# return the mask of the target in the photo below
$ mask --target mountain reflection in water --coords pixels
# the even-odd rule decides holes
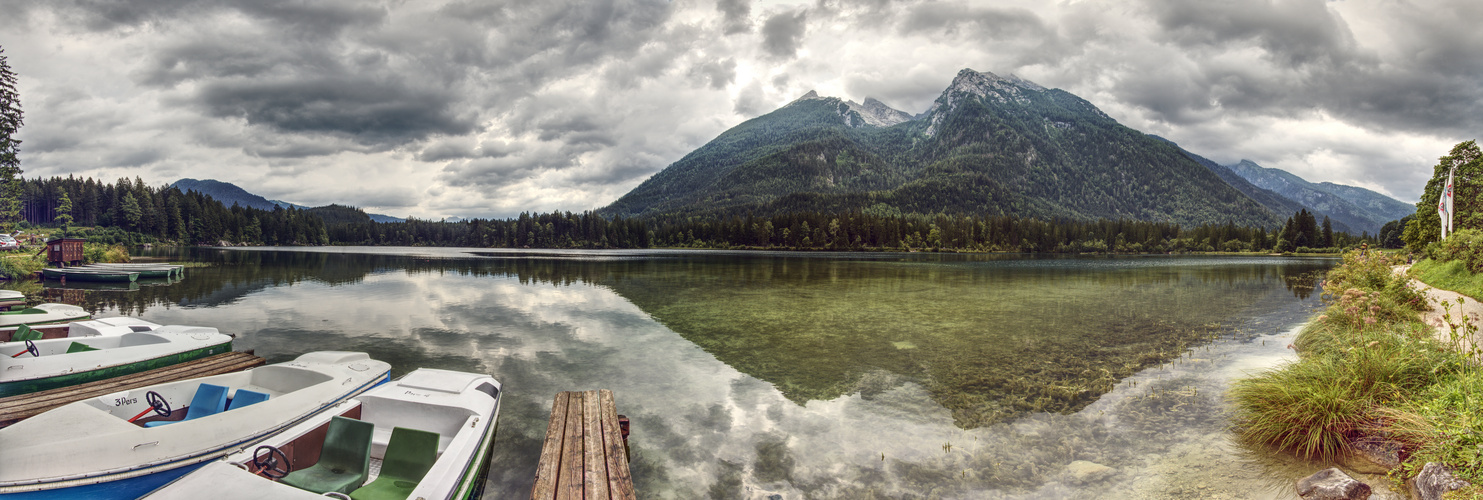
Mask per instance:
[[[507,387],[489,498],[528,494],[552,396],[562,390],[611,388],[633,423],[634,477],[642,496],[660,498],[870,497],[933,496],[1055,496],[1081,487],[1148,492],[1148,455],[1183,446],[1235,456],[1240,451],[1224,442],[1224,384],[1252,359],[1277,360],[1284,352],[1262,340],[1288,330],[1316,306],[1314,281],[1333,261],[1320,259],[1168,256],[1056,258],[991,255],[522,251],[420,248],[328,248],[324,249],[166,250],[171,258],[211,262],[214,266],[188,269],[182,282],[133,290],[82,290],[83,304],[101,315],[130,314],[159,322],[210,325],[239,335],[236,345],[278,362],[315,349],[361,350],[392,363],[397,375],[424,366],[492,373]],[[1077,460],[1111,468],[1090,478],[1065,476]],[[76,290],[41,290],[42,297],[76,297]]]

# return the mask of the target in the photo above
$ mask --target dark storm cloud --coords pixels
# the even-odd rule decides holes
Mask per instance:
[[[964,31],[976,38],[998,40],[1028,37],[1040,38],[1048,36],[1052,31],[1041,18],[1028,10],[1020,9],[987,7],[949,2],[933,2],[919,4],[909,8],[907,16],[900,24],[899,29],[904,35],[927,32],[941,32],[951,35]]]
[[[1346,24],[1321,0],[1194,1],[1190,0],[1152,0],[1149,5],[1167,36],[1188,47],[1210,46],[1224,48],[1232,45],[1253,44],[1260,47],[1278,63],[1290,66],[1314,64],[1341,65],[1355,58],[1355,43]]]
[[[454,109],[456,97],[451,91],[417,88],[397,79],[367,81],[355,78],[287,79],[285,80],[248,79],[214,81],[202,86],[195,101],[215,117],[241,117],[250,124],[270,127],[288,133],[304,132],[349,135],[361,143],[393,145],[424,139],[433,134],[461,135],[475,130],[475,115]]]
[[[1089,53],[1062,63],[1058,69],[1073,82],[1111,81],[1110,93],[1120,101],[1150,112],[1153,118],[1175,125],[1194,125],[1221,115],[1299,117],[1317,109],[1371,129],[1406,128],[1436,134],[1469,134],[1483,126],[1483,60],[1459,48],[1483,44],[1483,37],[1464,20],[1483,15],[1483,8],[1475,2],[1451,2],[1448,14],[1406,15],[1415,9],[1405,4],[1384,4],[1386,34],[1396,40],[1399,54],[1384,54],[1358,42],[1349,24],[1329,3],[1319,0],[1208,1],[1204,0],[1148,0],[1144,7],[1159,30],[1148,34],[1153,46],[1130,45],[1122,33],[1086,35],[1084,30],[1062,26],[1063,32],[1076,34],[1078,49]]]
[[[715,90],[723,90],[734,81],[736,74],[736,61],[732,57],[721,60],[706,61],[695,65],[689,71],[689,75],[697,81],[705,84]]]
[[[53,10],[72,25],[92,31],[104,31],[139,27],[150,24],[158,24],[177,19],[196,17],[204,13],[234,11],[287,28],[301,35],[314,36],[327,36],[347,27],[379,22],[385,17],[385,11],[379,7],[362,2],[325,0],[306,2],[290,0],[257,0],[246,2],[237,2],[218,0],[71,0],[51,3],[45,7]],[[22,6],[29,2],[16,2]]]
[[[805,34],[807,12],[806,8],[793,11],[781,12],[773,15],[766,20],[761,28],[761,32],[763,36],[762,47],[765,52],[777,58],[789,59],[794,58]]]
[[[722,12],[722,23],[723,33],[729,35],[749,32],[753,26],[750,17],[751,8],[750,0],[717,0],[717,11]]]

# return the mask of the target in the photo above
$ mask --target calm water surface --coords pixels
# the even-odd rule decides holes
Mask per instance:
[[[562,390],[613,389],[621,412],[631,416],[633,475],[642,498],[1061,498],[1072,496],[1143,498],[1290,498],[1293,478],[1308,467],[1231,443],[1223,393],[1232,378],[1291,359],[1291,333],[1319,304],[1314,279],[1332,260],[1271,257],[1114,257],[1058,258],[978,255],[527,251],[515,253],[475,249],[374,248],[158,250],[159,255],[214,265],[188,269],[184,281],[120,289],[28,287],[48,300],[85,304],[100,316],[131,315],[162,323],[213,326],[238,335],[236,345],[278,362],[315,350],[362,350],[392,364],[395,376],[422,366],[491,373],[506,390],[486,499],[528,496],[553,394]]]

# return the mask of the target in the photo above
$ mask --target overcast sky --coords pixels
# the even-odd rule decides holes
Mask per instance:
[[[1379,0],[892,1],[632,0],[390,1],[0,0],[0,43],[18,80],[25,117],[21,155],[26,176],[140,177],[154,186],[185,178],[226,180],[265,197],[314,206],[337,202],[399,217],[507,217],[523,211],[586,210],[604,206],[669,164],[741,121],[767,113],[811,90],[859,102],[870,96],[912,114],[923,112],[962,68],[1021,77],[1082,96],[1127,126],[1173,140],[1191,151],[1227,165],[1246,158],[1305,178],[1362,186],[1414,203],[1439,156],[1483,130],[1483,2]]]

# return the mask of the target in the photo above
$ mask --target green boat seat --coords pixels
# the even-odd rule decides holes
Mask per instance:
[[[329,492],[347,493],[360,487],[364,482],[369,472],[370,452],[374,425],[368,422],[336,416],[331,419],[319,460],[316,464],[305,469],[293,471],[279,481],[320,495]]]
[[[265,401],[269,399],[269,395],[265,393],[244,389],[238,389],[234,397],[231,399],[227,409],[228,411]]]
[[[402,500],[406,499],[436,461],[439,433],[399,427],[394,427],[386,449],[379,476],[372,482],[350,493],[351,498],[355,500]]]
[[[226,403],[228,388],[212,384],[201,383],[198,387],[191,403],[187,409],[187,416],[180,421],[186,421],[213,415],[223,411]],[[180,422],[178,421],[155,421],[146,423],[145,427],[155,427]]]
[[[12,337],[11,341],[41,340],[44,334],[25,325],[19,325]]]
[[[75,341],[70,343],[66,353],[73,353],[91,351],[96,351],[100,349]]]

